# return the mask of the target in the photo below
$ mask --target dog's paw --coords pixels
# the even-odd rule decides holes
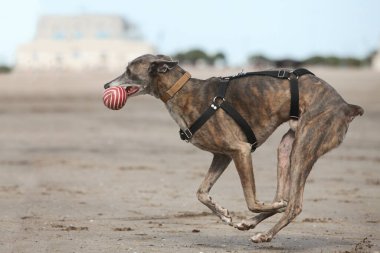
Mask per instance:
[[[272,236],[266,235],[268,234],[257,233],[257,234],[251,237],[251,241],[255,243],[268,242],[270,242],[272,240]]]
[[[233,226],[232,217],[228,216],[221,215],[220,218],[222,221],[228,225]]]
[[[278,209],[282,209],[287,207],[288,203],[288,202],[284,200],[279,200],[281,201],[275,202],[273,203],[274,207]]]
[[[254,229],[256,227],[257,223],[250,220],[243,220],[243,221],[239,223],[234,225],[234,227],[238,229],[239,230],[245,231],[246,230]]]
[[[277,208],[277,213],[280,213],[285,212],[288,204],[289,203],[285,200],[280,200],[282,201],[278,202],[281,207],[278,209]]]
[[[233,226],[232,218],[228,210],[229,209],[224,208],[219,205],[215,203],[216,211],[217,216],[225,223],[231,226]]]

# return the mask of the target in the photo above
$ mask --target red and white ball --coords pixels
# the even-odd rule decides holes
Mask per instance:
[[[122,108],[126,103],[127,99],[127,93],[126,89],[120,86],[114,86],[116,87],[111,87],[105,90],[103,95],[103,99],[104,105],[110,109],[114,110],[118,110]]]

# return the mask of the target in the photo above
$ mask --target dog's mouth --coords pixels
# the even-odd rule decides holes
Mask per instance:
[[[144,92],[143,91],[145,90],[145,86],[140,84],[139,82],[136,82],[127,78],[125,78],[124,74],[120,76],[109,82],[104,85],[104,89],[107,89],[111,87],[119,86],[125,89],[127,93],[127,96],[134,96]]]
[[[124,89],[126,89],[127,95],[127,96],[131,96],[139,92],[141,88],[140,86],[128,86]]]

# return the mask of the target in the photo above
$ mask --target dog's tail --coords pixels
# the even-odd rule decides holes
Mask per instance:
[[[348,111],[347,109],[346,113],[348,117],[348,121],[351,122],[355,117],[359,115],[361,116],[365,113],[364,112],[363,108],[357,105],[349,104],[348,105]]]

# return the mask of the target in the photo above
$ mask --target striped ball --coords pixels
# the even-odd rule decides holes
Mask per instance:
[[[127,94],[126,90],[123,87],[117,86],[113,87],[111,87],[105,90],[103,95],[103,99],[104,105],[110,109],[114,110],[118,110],[122,108],[125,104],[127,100]]]

